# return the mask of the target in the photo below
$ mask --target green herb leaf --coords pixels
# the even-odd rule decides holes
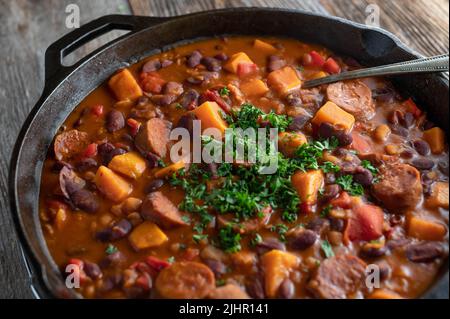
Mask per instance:
[[[230,224],[219,230],[218,239],[220,248],[229,253],[233,253],[237,252],[241,250],[241,246],[240,242],[241,238],[240,234],[234,231],[233,227]]]
[[[194,234],[193,236],[193,240],[197,243],[198,243],[203,240],[209,237],[208,236],[207,234]]]
[[[220,96],[225,97],[223,96],[228,96],[230,94],[230,90],[226,87],[224,87],[220,89],[219,92]]]
[[[115,246],[111,244],[108,244],[107,248],[105,249],[105,253],[109,255],[110,255],[118,251],[118,248]]]
[[[351,175],[345,175],[338,177],[336,180],[336,184],[340,185],[343,189],[353,196],[360,196],[364,194],[364,189],[361,184],[357,183],[353,181],[353,176]]]
[[[332,248],[328,240],[322,240],[321,243],[321,248],[324,253],[326,258],[329,258],[334,256],[334,253]]]
[[[361,162],[361,166],[369,170],[374,176],[378,174],[379,172],[378,168],[374,167],[370,161],[366,160],[362,160]]]

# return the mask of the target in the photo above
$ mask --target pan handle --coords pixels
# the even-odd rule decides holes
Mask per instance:
[[[95,52],[81,59],[72,66],[63,66],[62,59],[84,44],[112,30],[126,30],[134,33],[146,28],[160,23],[166,21],[171,18],[163,17],[151,17],[124,15],[106,15],[81,26],[73,31],[67,34],[49,46],[45,53],[45,78],[46,84],[50,83],[53,78],[57,75],[61,75],[65,76],[81,64]],[[104,46],[109,45],[122,37],[118,37]]]

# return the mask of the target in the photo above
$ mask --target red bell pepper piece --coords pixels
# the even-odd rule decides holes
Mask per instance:
[[[326,61],[323,65],[323,70],[331,74],[336,74],[341,72],[341,69],[339,65],[334,59],[330,57]]]
[[[312,204],[308,204],[310,203],[302,202],[304,203],[300,203],[299,208],[300,213],[305,214],[310,214],[314,213],[315,209],[314,210],[315,206]]]
[[[148,256],[145,260],[145,261],[149,266],[158,271],[160,271],[165,268],[169,266],[170,264],[169,262],[158,258],[153,256]]]
[[[143,72],[140,74],[141,84],[141,85],[144,91],[153,93],[157,94],[161,93],[163,85],[167,82],[165,80],[161,78],[159,74],[155,72]]]
[[[104,106],[100,104],[96,105],[91,108],[91,113],[96,116],[98,117],[102,116],[102,115],[104,111]]]
[[[217,103],[222,109],[225,113],[230,113],[231,109],[230,105],[224,101],[222,97],[220,97],[219,93],[216,91],[210,90],[206,90],[202,95],[200,99],[203,102],[208,101],[212,101]]]
[[[126,122],[129,127],[130,127],[131,135],[134,136],[138,133],[141,123],[136,120],[132,118],[128,118]]]
[[[313,50],[309,53],[311,57],[311,66],[313,66],[322,67],[325,63],[325,59],[317,52]]]
[[[97,155],[97,144],[95,143],[90,143],[86,148],[83,154],[83,157],[93,157]]]
[[[257,65],[253,63],[239,63],[237,69],[237,75],[240,77],[244,77],[251,74],[256,72],[258,69]]]
[[[414,101],[413,102],[412,98],[410,98],[404,102],[404,104],[407,108],[409,112],[410,112],[415,116],[413,117],[417,118],[421,116],[422,112],[418,107]]]
[[[352,215],[348,221],[347,226],[344,232],[344,239],[347,243],[351,241],[369,241],[377,239],[383,234],[383,230],[384,216],[383,212],[381,208],[377,206],[368,204],[363,204],[352,209]]]

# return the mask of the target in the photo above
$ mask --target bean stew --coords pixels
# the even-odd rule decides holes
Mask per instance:
[[[86,298],[366,298],[385,299],[418,297],[433,283],[448,254],[449,164],[445,132],[428,120],[424,111],[410,96],[401,96],[386,78],[368,78],[303,89],[302,81],[361,67],[354,59],[334,55],[326,48],[281,38],[221,37],[179,46],[118,71],[80,103],[62,125],[46,158],[41,179],[39,214],[48,248],[63,276],[76,275],[80,285],[77,291]],[[253,148],[256,161],[236,159],[234,150],[223,152],[233,160],[192,161],[196,144],[204,150],[208,146],[222,150],[229,136],[249,151]],[[276,129],[275,138],[267,142],[269,152],[236,133],[225,133],[237,128],[258,130],[265,138]],[[173,160],[172,152],[179,141],[171,134],[178,127],[189,133],[189,152],[180,160]],[[276,159],[276,170],[268,174],[263,172],[263,163]],[[220,135],[210,136],[207,128],[214,128]],[[201,131],[195,128],[200,120]]]

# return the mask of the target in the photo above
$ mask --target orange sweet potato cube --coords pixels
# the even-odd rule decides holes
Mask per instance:
[[[268,54],[272,54],[277,52],[277,49],[272,45],[271,44],[261,40],[257,39],[255,39],[254,43],[254,47],[257,49],[267,53]]]
[[[322,123],[326,122],[327,123],[344,128],[346,131],[350,131],[355,123],[355,119],[353,115],[345,111],[334,103],[329,101],[328,101],[317,111],[314,117],[311,121],[314,124],[318,126]]]
[[[236,74],[238,69],[238,65],[241,63],[246,63],[251,64],[255,63],[250,59],[246,53],[242,52],[238,52],[238,53],[233,54],[228,61],[224,66],[224,69],[228,71]]]
[[[132,191],[132,185],[120,176],[115,173],[107,167],[102,165],[98,169],[95,178],[95,183],[99,191],[103,193],[107,198],[115,202],[120,202],[126,198]]]
[[[135,79],[131,73],[128,69],[123,69],[111,77],[108,83],[109,87],[113,92],[116,97],[119,101],[124,100],[133,100],[143,95],[142,90]]]
[[[437,154],[439,154],[443,152],[445,148],[445,135],[444,131],[440,128],[439,127],[435,127],[430,129],[423,132],[423,138],[430,146],[432,153]]]
[[[427,198],[425,202],[426,206],[433,208],[440,207],[446,209],[450,208],[449,207],[449,183],[447,182],[436,182],[433,186],[431,191],[431,195]]]
[[[168,241],[168,238],[164,232],[155,224],[149,221],[145,221],[138,225],[131,233],[128,238],[131,245],[137,251],[145,249],[159,246],[163,244]]]
[[[223,112],[222,110],[216,102],[206,101],[198,107],[192,111],[201,122],[202,127],[202,131],[209,127],[217,128],[223,135],[227,126],[227,125],[222,116]]]
[[[245,83],[240,86],[241,91],[247,96],[259,96],[263,95],[269,91],[268,87],[267,86],[262,80],[258,79],[253,79]]]
[[[263,255],[261,258],[261,263],[264,271],[265,289],[266,293],[269,298],[273,298],[276,297],[279,288],[282,282],[288,277],[290,272],[296,267],[298,266],[298,260],[297,256],[287,252],[279,250],[271,250]]]
[[[124,154],[114,156],[108,165],[108,167],[116,172],[123,174],[131,178],[135,179],[141,176],[144,171],[145,171],[146,167],[146,162],[138,153],[134,152],[129,152]]]
[[[319,191],[323,184],[324,180],[324,176],[321,170],[310,170],[312,171],[305,172],[299,171],[294,174],[291,179],[292,180],[292,184],[297,191],[300,199],[303,203],[313,204],[317,202],[318,195]]]
[[[267,81],[269,85],[273,88],[280,94],[286,94],[291,90],[296,89],[300,87],[302,83],[295,70],[290,66],[286,66],[282,68],[271,72],[267,77]]]
[[[422,240],[440,241],[444,238],[447,232],[446,227],[439,223],[421,218],[416,216],[412,216],[409,218],[408,229],[408,235]]]

